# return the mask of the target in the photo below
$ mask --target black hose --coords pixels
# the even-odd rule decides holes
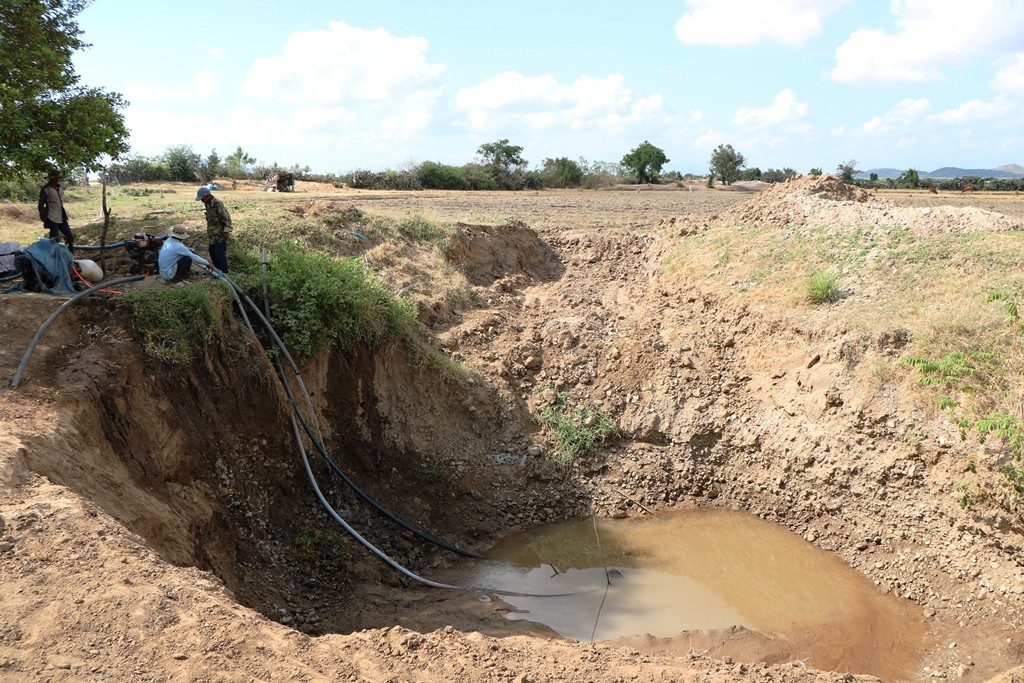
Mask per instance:
[[[294,436],[298,445],[306,473],[312,487],[319,501],[335,521],[341,525],[350,535],[377,557],[394,569],[410,579],[428,586],[438,588],[462,590],[457,586],[435,582],[420,576],[401,565],[362,536],[342,518],[326,499],[316,481],[296,423],[294,413],[290,417]],[[283,376],[281,382],[285,382]]]
[[[313,444],[334,472],[364,501],[390,520],[408,530],[420,538],[457,554],[467,557],[480,558],[479,554],[458,547],[436,538],[393,514],[360,488],[331,458],[298,407],[298,403],[286,379],[282,377],[283,384],[297,418]],[[271,324],[248,295],[229,278],[224,276],[225,280],[231,285],[255,313],[287,360],[294,373],[299,377],[299,371],[292,357]]]
[[[0,277],[0,282],[11,281],[22,277],[21,272],[11,275]]]
[[[55,310],[44,322],[40,327],[31,341],[10,383],[13,388],[17,387],[26,368],[34,349],[49,326],[60,314],[74,303],[81,299],[111,286],[144,279],[143,275],[136,275],[109,281],[100,285],[96,285],[74,295]]]
[[[271,316],[267,276],[268,261],[267,260],[268,252],[266,247],[263,247],[261,253],[261,266],[264,314],[269,324]],[[300,373],[296,372],[295,378],[301,392],[312,415],[318,438],[321,443],[324,441],[316,409]],[[286,381],[283,372],[282,373],[282,381]]]
[[[73,250],[78,251],[78,250],[85,251],[99,251],[112,249],[125,246],[135,240],[124,240],[124,241],[103,245],[74,245]]]

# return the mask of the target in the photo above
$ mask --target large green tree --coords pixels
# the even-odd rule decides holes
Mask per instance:
[[[664,165],[669,162],[663,150],[645,140],[645,141],[632,150],[622,158],[621,165],[635,176],[638,183],[650,183],[656,181]]]
[[[183,182],[194,182],[202,180],[201,167],[201,156],[188,145],[177,145],[167,148],[163,156],[163,161],[167,166],[170,172],[171,180]]]
[[[71,61],[72,53],[89,46],[81,40],[76,18],[92,0],[1,0],[0,5],[0,157],[0,178],[13,178],[42,173],[49,168],[96,167],[99,159],[106,154],[115,159],[128,151],[128,132],[120,112],[127,104],[120,95],[80,84]]]
[[[746,164],[744,156],[733,148],[731,144],[720,144],[713,152],[709,161],[709,168],[711,175],[718,178],[724,185],[729,185],[740,178],[740,172]]]
[[[508,139],[500,139],[495,142],[482,144],[478,149],[477,154],[499,188],[510,189],[519,185],[515,176],[521,175],[528,163],[522,157],[523,146],[511,145]]]
[[[257,159],[244,152],[240,145],[234,152],[226,157],[222,163],[223,171],[226,176],[233,179],[242,179],[246,177],[251,173],[253,165],[256,163]]]

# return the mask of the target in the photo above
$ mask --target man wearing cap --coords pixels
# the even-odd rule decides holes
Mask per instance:
[[[204,202],[210,257],[215,267],[224,273],[228,273],[227,252],[227,241],[232,231],[231,217],[222,201],[214,197],[208,186],[202,186],[197,191],[196,200]]]
[[[170,284],[175,285],[183,282],[189,275],[193,261],[209,269],[210,265],[208,261],[204,259],[183,244],[182,240],[188,236],[185,224],[177,224],[167,231],[167,236],[160,250],[158,257],[158,266],[161,278]],[[215,278],[220,276],[219,271],[214,271]]]
[[[63,199],[64,193],[60,181],[62,177],[60,171],[54,170],[49,173],[48,182],[40,190],[38,202],[38,210],[40,218],[51,239],[57,239],[58,233],[63,236],[68,249],[73,249],[74,237],[70,227],[67,214],[64,208]]]

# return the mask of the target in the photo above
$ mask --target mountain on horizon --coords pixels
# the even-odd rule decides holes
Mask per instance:
[[[919,171],[919,177],[925,178],[948,179],[969,176],[975,176],[983,178],[1017,178],[1024,177],[1024,167],[1017,164],[1009,164],[992,169],[968,169],[956,167],[944,167],[931,171]],[[857,173],[853,177],[860,179],[868,179],[873,172],[881,179],[888,178],[898,178],[908,169],[882,168],[877,168]]]

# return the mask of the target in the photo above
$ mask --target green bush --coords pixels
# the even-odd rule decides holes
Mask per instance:
[[[421,186],[426,189],[455,190],[464,190],[471,189],[465,173],[461,168],[433,162],[424,162],[415,170]]]
[[[350,348],[358,344],[373,348],[391,336],[400,336],[413,340],[419,328],[414,307],[408,302],[390,294],[358,258],[335,259],[323,253],[304,251],[293,245],[285,243],[275,248],[267,279],[274,328],[294,357],[307,359],[322,351]],[[244,281],[251,292],[259,292],[255,298],[261,298],[261,284],[258,279],[261,266],[257,254],[251,253],[237,260],[236,269],[246,274],[235,278],[240,284]]]
[[[39,191],[44,181],[41,180],[37,185],[26,182],[0,182],[0,199],[17,203],[28,203],[35,202],[38,197]]]

